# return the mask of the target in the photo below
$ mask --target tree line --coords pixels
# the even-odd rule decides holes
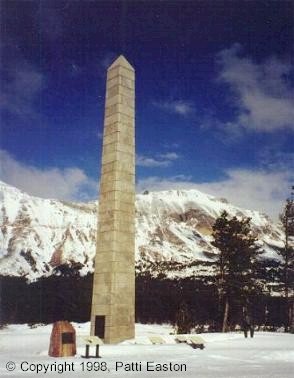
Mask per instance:
[[[214,262],[207,262],[215,273],[212,277],[167,278],[166,271],[172,268],[182,269],[181,264],[174,266],[166,262],[159,263],[137,270],[136,281],[136,321],[144,323],[157,323],[168,322],[174,324],[181,333],[193,327],[207,327],[212,331],[228,331],[241,324],[244,314],[250,314],[256,326],[271,328],[284,326],[286,330],[293,332],[293,266],[294,256],[292,243],[294,234],[294,213],[293,200],[288,200],[281,218],[285,233],[285,244],[283,248],[279,248],[280,260],[260,259],[261,249],[252,231],[250,218],[229,217],[228,213],[224,212],[216,219],[212,232],[213,244],[220,251]],[[53,275],[28,284],[24,278],[8,277],[0,277],[0,324],[13,323],[51,323],[58,320],[84,322],[90,319],[91,302],[93,275],[81,276],[79,270],[83,267],[78,265],[69,267],[65,264],[56,268]],[[274,282],[280,290],[280,295],[272,296],[268,289],[270,282]],[[198,263],[191,261],[191,266]],[[157,276],[153,277],[156,270]]]

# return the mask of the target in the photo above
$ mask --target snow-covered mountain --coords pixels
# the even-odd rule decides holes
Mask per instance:
[[[56,200],[44,199],[31,196],[7,184],[0,182],[0,197],[1,205],[0,224],[1,228],[0,239],[0,275],[23,276],[31,281],[51,274],[56,267],[62,264],[73,266],[78,264],[82,275],[92,271],[95,252],[97,202],[83,203],[68,203]],[[242,209],[232,205],[225,200],[211,196],[195,190],[172,190],[137,195],[136,202],[136,261],[142,267],[147,262],[165,262],[182,267],[176,274],[186,276],[192,274],[209,275],[208,263],[213,261],[216,251],[211,244],[211,226],[224,209],[231,215],[251,217],[254,230],[264,251],[264,258],[278,258],[274,248],[283,246],[283,233],[280,227],[272,223],[268,217],[260,212]]]

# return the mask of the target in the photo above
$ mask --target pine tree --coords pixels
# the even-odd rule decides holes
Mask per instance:
[[[224,307],[222,331],[226,332],[228,328],[228,320],[231,304],[236,300],[243,304],[247,310],[250,305],[252,296],[256,294],[258,287],[256,278],[257,268],[257,258],[260,252],[259,248],[256,244],[256,238],[253,236],[250,223],[250,218],[239,219],[236,217],[229,219],[226,210],[216,220],[213,226],[213,231],[212,235],[214,239],[213,244],[219,251],[216,263],[217,275],[217,282],[220,302]]]
[[[283,212],[280,218],[282,222],[285,234],[285,240],[284,247],[278,250],[282,260],[281,263],[282,272],[281,279],[283,287],[285,297],[286,305],[286,319],[285,330],[288,331],[294,332],[294,301],[293,297],[294,283],[294,205],[293,194],[290,200],[288,198],[284,207]]]

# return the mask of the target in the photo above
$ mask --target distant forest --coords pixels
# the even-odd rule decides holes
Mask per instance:
[[[0,276],[0,321],[1,325],[17,323],[51,323],[58,320],[66,320],[78,322],[84,322],[89,321],[91,308],[91,294],[93,278],[92,274],[82,277],[74,271],[67,270],[58,276],[54,275],[39,280],[33,283],[28,284],[24,278],[8,277]],[[149,274],[136,276],[136,322],[145,323],[161,323],[166,322],[174,324],[179,310],[184,303],[188,310],[194,326],[202,327],[209,324],[209,331],[219,330],[221,323],[217,290],[215,286],[206,282],[205,278],[189,278],[181,279],[153,278]],[[282,297],[264,295],[255,298],[253,307],[255,324],[269,327],[278,327],[284,324],[285,305]],[[241,323],[242,313],[242,305],[234,301],[232,314],[229,322],[231,329]]]

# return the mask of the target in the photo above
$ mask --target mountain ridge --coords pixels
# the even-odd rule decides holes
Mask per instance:
[[[214,260],[217,252],[211,243],[211,226],[224,209],[232,216],[252,218],[252,229],[257,237],[264,258],[279,259],[275,249],[282,247],[284,235],[281,226],[272,222],[268,216],[257,211],[243,209],[233,205],[223,198],[217,198],[194,189],[188,190],[174,190],[136,194],[136,264],[141,270],[146,261],[151,263],[162,262],[178,264],[182,269],[166,271],[170,277],[195,275],[211,275],[211,270],[207,265]],[[35,197],[0,181],[0,199],[1,203],[0,224],[0,274],[5,275],[26,277],[29,282],[51,275],[58,266],[65,264],[69,266],[79,265],[79,275],[85,275],[93,270],[97,221],[97,201],[85,203],[60,201]],[[197,263],[192,269],[193,262]]]

